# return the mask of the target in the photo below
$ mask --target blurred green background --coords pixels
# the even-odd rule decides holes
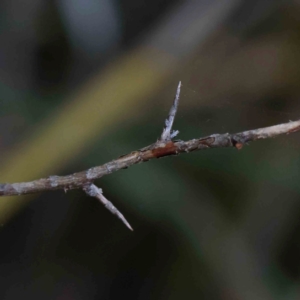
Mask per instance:
[[[44,0],[2,0],[0,8],[0,182],[27,181],[50,175],[62,175],[87,169],[153,143],[160,135],[179,81],[183,83],[179,108],[174,128],[180,130],[179,139],[187,140],[215,133],[236,132],[297,120],[300,115],[300,1],[241,1],[109,0],[48,1]],[[59,191],[26,196],[0,198],[0,299],[7,299],[166,299],[220,299],[224,300],[283,299],[300,299],[300,180],[299,132],[291,135],[254,143],[240,151],[233,149],[213,149],[148,162],[101,178],[96,183],[125,216],[134,229],[133,233],[94,199],[86,196],[82,191]]]

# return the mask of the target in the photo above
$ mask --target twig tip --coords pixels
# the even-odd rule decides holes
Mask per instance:
[[[165,121],[165,126],[161,135],[160,141],[169,141],[179,133],[179,131],[175,130],[172,131],[172,128],[175,118],[178,107],[179,99],[180,95],[181,81],[179,81],[174,101],[169,112],[168,118]]]
[[[104,197],[102,189],[93,184],[88,184],[83,187],[83,189],[87,195],[97,198],[110,212],[118,217],[125,225],[128,228],[132,231],[134,230],[132,228],[121,212],[108,200]]]

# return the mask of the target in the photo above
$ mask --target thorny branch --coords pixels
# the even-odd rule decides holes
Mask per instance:
[[[172,138],[178,134],[178,131],[172,131],[172,127],[178,106],[181,82],[179,82],[174,102],[170,110],[168,118],[165,122],[165,126],[160,139],[151,145],[122,156],[103,165],[94,167],[84,171],[65,176],[51,176],[29,182],[15,183],[6,183],[0,184],[0,196],[22,195],[53,190],[62,189],[66,191],[70,189],[82,189],[89,195],[97,198],[113,213],[117,215],[124,223],[128,228],[132,229],[124,217],[102,194],[102,190],[93,184],[95,180],[118,170],[127,168],[135,164],[145,162],[151,159],[156,158],[212,148],[234,147],[237,149],[242,149],[243,145],[256,140],[270,138],[283,134],[289,134],[300,130],[300,120],[263,128],[251,130],[233,134],[226,133],[224,134],[213,134],[206,137],[184,141],[180,140],[172,141]]]

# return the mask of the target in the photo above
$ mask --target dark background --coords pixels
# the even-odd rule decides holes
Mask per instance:
[[[283,123],[300,118],[300,1],[229,1],[83,0],[74,1],[18,0],[2,0],[0,7],[0,182],[28,181],[51,175],[62,175],[87,169],[153,143],[160,135],[179,80],[183,83],[179,109],[174,128],[180,131],[178,138],[186,140],[216,133],[235,132]],[[106,197],[118,207],[135,230],[131,232],[95,199],[88,197],[81,191],[57,191],[28,196],[0,198],[0,299],[211,299],[241,300],[266,299],[300,299],[299,277],[300,273],[300,151],[299,132],[291,135],[257,142],[238,151],[234,149],[213,149],[153,161],[122,170],[96,181]]]

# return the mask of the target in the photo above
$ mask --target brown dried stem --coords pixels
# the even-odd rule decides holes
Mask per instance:
[[[20,195],[47,191],[61,189],[65,190],[82,188],[87,184],[92,183],[93,181],[118,170],[127,168],[135,164],[143,162],[156,158],[184,153],[212,148],[217,148],[234,147],[240,150],[244,144],[260,139],[272,138],[282,134],[289,134],[300,130],[300,120],[273,126],[231,134],[227,133],[223,134],[214,134],[206,137],[184,141],[157,142],[149,146],[122,156],[103,165],[94,167],[84,171],[65,176],[51,176],[29,182],[15,183],[6,183],[0,184],[0,196]]]
[[[149,146],[122,156],[103,165],[94,167],[84,171],[65,176],[51,176],[29,182],[13,183],[6,183],[0,184],[0,196],[21,195],[60,189],[66,190],[73,189],[83,189],[91,196],[86,187],[99,190],[96,197],[105,205],[110,202],[100,193],[100,189],[93,185],[93,182],[103,176],[131,166],[138,163],[145,162],[151,159],[191,152],[193,151],[214,148],[234,147],[240,150],[244,144],[260,139],[272,138],[282,134],[289,134],[300,130],[300,120],[263,128],[251,130],[233,134],[226,133],[224,134],[214,134],[206,137],[184,141],[172,141],[172,139],[177,133],[176,131],[171,133],[172,127],[177,109],[178,105],[181,83],[179,82],[174,102],[172,106],[162,134],[160,140]],[[113,208],[109,210],[116,214],[125,223],[127,227],[131,228],[121,213],[116,210],[112,204]]]

